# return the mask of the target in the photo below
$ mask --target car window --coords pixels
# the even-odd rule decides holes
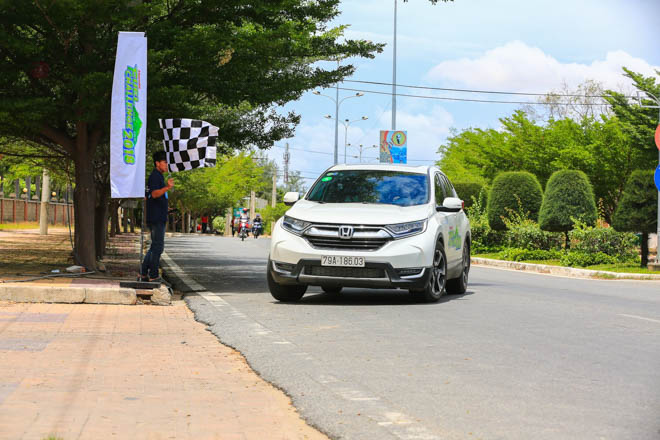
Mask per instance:
[[[428,203],[429,197],[428,175],[424,174],[394,171],[376,170],[343,170],[328,172],[317,181],[310,191],[307,200],[328,203],[360,203],[391,204],[401,206],[410,206]]]
[[[443,201],[446,196],[445,195],[445,188],[440,177],[440,174],[436,174],[435,177],[435,186],[436,204],[438,205],[442,205]]]
[[[448,197],[457,197],[455,190],[453,186],[447,177],[441,174],[440,177],[442,181],[443,179],[445,190],[445,196]]]

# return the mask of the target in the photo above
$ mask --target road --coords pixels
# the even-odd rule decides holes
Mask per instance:
[[[306,420],[334,438],[351,439],[656,439],[660,438],[660,283],[574,279],[473,266],[468,293],[458,296],[446,296],[436,304],[416,304],[402,291],[391,290],[347,289],[338,300],[322,293],[319,288],[310,288],[299,304],[279,304],[269,295],[264,277],[269,239],[247,240],[209,236],[167,238],[166,253],[175,263],[171,271],[183,271],[195,281],[190,284],[201,292],[188,294],[186,300],[196,315],[224,343],[241,351],[258,374],[287,392]]]

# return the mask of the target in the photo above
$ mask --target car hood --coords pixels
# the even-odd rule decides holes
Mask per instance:
[[[432,209],[429,204],[405,207],[391,205],[352,203],[321,203],[308,201],[303,199],[298,202],[285,214],[301,220],[315,223],[377,225],[401,223],[426,219],[431,213]]]

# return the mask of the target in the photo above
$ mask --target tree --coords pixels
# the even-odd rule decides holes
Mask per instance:
[[[512,212],[520,213],[520,211],[528,218],[535,221],[537,220],[543,197],[542,188],[537,179],[533,174],[526,172],[505,172],[498,175],[494,180],[489,194],[487,207],[488,219],[491,228],[495,230],[505,230],[506,226],[502,218],[508,218]]]
[[[627,182],[620,202],[613,217],[613,224],[614,228],[621,231],[638,232],[642,232],[641,245],[641,266],[646,267],[648,263],[648,245],[649,233],[656,231],[657,227],[657,215],[658,192],[655,187],[653,178],[654,174],[654,170],[637,170],[631,174]]]
[[[299,118],[296,114],[278,115],[273,107],[299,98],[305,91],[337,82],[355,71],[353,65],[342,65],[333,70],[325,70],[314,63],[320,59],[357,56],[370,57],[383,47],[363,40],[339,40],[345,27],[328,28],[327,23],[338,15],[338,0],[322,0],[311,2],[299,0],[158,0],[139,2],[131,0],[66,0],[54,2],[0,2],[0,123],[0,135],[37,146],[45,155],[66,157],[74,163],[76,226],[75,258],[79,264],[94,268],[97,254],[95,234],[103,234],[94,218],[103,216],[97,207],[97,193],[108,194],[107,182],[94,168],[107,170],[107,152],[101,147],[108,144],[111,84],[118,30],[145,31],[149,41],[149,85],[147,135],[152,140],[161,138],[156,119],[160,117],[185,117],[205,119],[220,127],[219,154],[253,145],[259,148],[269,148],[275,141],[291,136]]]
[[[575,170],[562,170],[554,173],[548,181],[539,216],[539,222],[542,229],[554,232],[564,232],[566,239],[566,245],[568,248],[568,233],[576,221],[592,226],[596,223],[597,211],[592,187],[587,177],[583,172]]]

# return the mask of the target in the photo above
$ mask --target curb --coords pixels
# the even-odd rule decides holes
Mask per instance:
[[[641,280],[660,280],[660,275],[650,274],[623,273],[574,268],[567,267],[528,263],[489,259],[487,258],[472,257],[470,261],[474,264],[506,269],[513,270],[530,272],[576,278],[584,278]]]
[[[167,305],[171,304],[170,294],[166,287],[147,291],[125,288],[91,287],[53,286],[28,285],[20,283],[2,283],[0,287],[0,301],[8,301],[20,303],[43,303],[88,304],[131,305],[136,305],[138,294],[151,296],[152,303],[156,305]]]

